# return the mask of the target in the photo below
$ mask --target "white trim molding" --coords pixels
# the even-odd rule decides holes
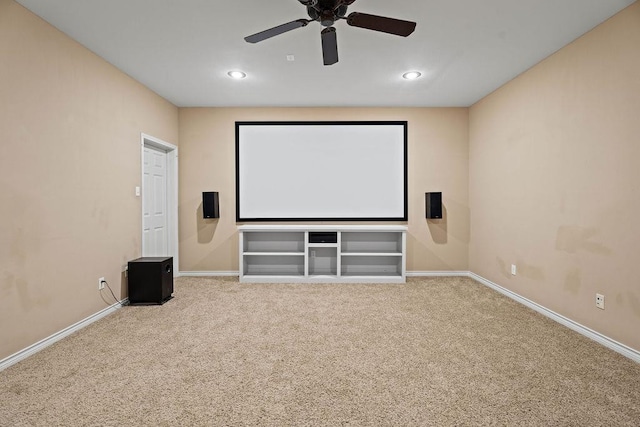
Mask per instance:
[[[469,277],[469,272],[465,271],[406,271],[406,277]],[[239,276],[239,271],[180,271],[178,276],[193,277],[220,277]]]
[[[1,371],[42,350],[47,347],[81,329],[109,315],[128,303],[128,297],[119,302],[115,303],[108,307],[56,333],[9,356],[4,359],[0,360],[0,371]]]
[[[406,274],[407,277],[469,277],[469,271],[407,271]]]
[[[522,304],[576,332],[581,334],[618,353],[640,364],[640,351],[634,349],[616,341],[604,335],[578,323],[522,296],[494,283],[474,273],[469,272],[468,276],[480,283],[491,288],[500,293]]]
[[[229,277],[234,276],[239,277],[239,271],[180,271],[179,274],[180,276],[189,277]]]

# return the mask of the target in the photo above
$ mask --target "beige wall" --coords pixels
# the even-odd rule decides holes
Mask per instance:
[[[178,109],[136,82],[11,0],[0,0],[0,189],[0,360],[114,303],[106,291],[104,301],[97,289],[97,279],[104,275],[118,297],[123,297],[121,273],[127,261],[141,255],[141,200],[134,195],[134,187],[140,184],[140,132],[146,133],[176,144],[178,136]]]
[[[235,206],[235,121],[304,120],[407,120],[409,133],[409,212],[407,253],[407,270],[412,271],[467,270],[469,230],[468,183],[468,109],[463,108],[265,108],[184,108],[179,111],[180,119],[180,271],[238,271],[238,242]],[[425,220],[424,193],[430,191],[442,191],[447,218],[443,221],[429,221]],[[220,191],[220,220],[202,220],[201,195],[202,191]]]
[[[638,273],[640,254],[640,138],[640,4],[636,3],[473,106],[470,111],[470,195],[471,219],[470,270],[582,324],[636,349],[640,349],[640,279]],[[596,309],[594,302],[597,291],[606,297],[606,311]],[[518,264],[518,276],[510,276],[510,264]]]

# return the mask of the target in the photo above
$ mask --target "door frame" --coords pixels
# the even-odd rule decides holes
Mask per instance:
[[[174,277],[179,277],[179,248],[178,231],[179,227],[178,220],[178,147],[160,139],[143,133],[141,133],[141,168],[140,172],[141,180],[141,197],[144,197],[144,151],[145,147],[151,147],[166,152],[167,156],[167,240],[167,246],[169,253],[173,254],[173,269]],[[142,198],[141,201],[141,251],[143,257],[144,255],[144,212],[142,208]]]

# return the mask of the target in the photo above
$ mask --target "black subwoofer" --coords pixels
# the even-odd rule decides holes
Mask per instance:
[[[172,298],[173,288],[173,257],[143,257],[132,261],[128,262],[128,292],[129,304],[135,305],[163,304],[167,301]]]

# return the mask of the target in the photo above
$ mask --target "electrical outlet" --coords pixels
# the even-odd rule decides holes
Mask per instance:
[[[515,264],[512,264],[511,267],[511,274],[515,276],[517,272],[517,268]]]
[[[98,290],[100,290],[104,289],[105,285],[105,281],[106,282],[104,277],[100,277],[102,278],[99,278]]]
[[[605,296],[601,294],[596,294],[596,307],[601,309],[604,310],[605,308]]]
[[[317,251],[313,250],[311,252],[311,258],[315,258],[316,256],[316,252]]]

